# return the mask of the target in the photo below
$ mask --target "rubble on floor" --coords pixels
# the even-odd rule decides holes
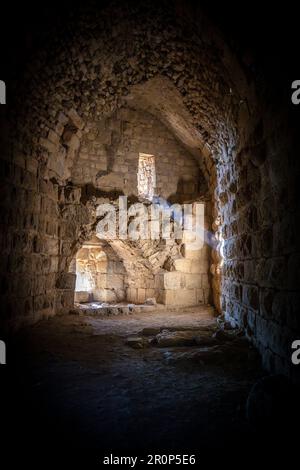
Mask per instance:
[[[10,390],[14,399],[13,419],[9,417],[12,440],[16,432],[24,438],[28,421],[36,414],[39,420],[34,421],[37,437],[44,441],[44,434],[40,431],[46,429],[65,447],[80,449],[84,455],[98,455],[99,445],[105,449],[117,447],[126,450],[130,444],[140,449],[156,449],[163,452],[176,450],[184,453],[193,448],[202,454],[204,449],[223,446],[225,454],[233,442],[245,442],[249,436],[245,410],[247,397],[252,386],[262,375],[261,368],[249,368],[250,361],[235,353],[234,343],[241,343],[241,337],[209,347],[192,346],[174,347],[159,347],[150,341],[165,331],[201,337],[206,341],[215,334],[217,326],[213,308],[200,306],[187,309],[134,313],[130,315],[105,316],[67,315],[57,316],[26,330],[19,341],[20,350],[15,357],[15,365],[20,370],[19,379]],[[20,424],[17,428],[13,425],[18,419]],[[224,435],[229,440],[224,444]]]
[[[93,316],[127,315],[130,315],[134,313],[139,313],[143,311],[150,312],[154,309],[156,310],[165,308],[165,306],[160,304],[155,304],[152,299],[148,299],[144,304],[137,304],[121,302],[119,303],[94,302],[80,303],[75,303],[74,308],[69,312],[73,314]]]
[[[159,347],[169,347],[176,346],[174,347],[187,346],[194,346],[198,344],[202,344],[204,346],[208,344],[215,344],[216,340],[212,336],[212,331],[206,330],[174,331],[170,331],[167,329],[163,329],[160,333],[156,335],[152,342],[152,343],[157,345]]]
[[[208,364],[236,366],[236,362],[242,367],[250,368],[255,367],[259,364],[259,356],[257,351],[248,341],[239,328],[231,328],[223,323],[216,321],[216,323],[211,325],[195,328],[185,328],[181,326],[177,327],[144,328],[137,336],[131,336],[125,341],[128,346],[137,349],[142,349],[147,347],[166,348],[163,355],[167,363],[174,364],[188,364],[192,362],[202,365]]]

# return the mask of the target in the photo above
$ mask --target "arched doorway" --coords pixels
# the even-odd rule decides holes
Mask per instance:
[[[123,262],[119,259],[108,245],[100,242],[99,238],[95,237],[84,244],[77,253],[74,261],[75,263],[76,280],[75,289],[75,303],[99,302],[100,303],[118,303],[126,300],[126,271]]]

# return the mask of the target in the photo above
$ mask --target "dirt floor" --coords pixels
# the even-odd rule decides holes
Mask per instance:
[[[262,374],[257,355],[248,345],[243,338],[218,329],[212,308],[200,308],[105,317],[70,315],[43,321],[19,334],[14,356],[8,359],[14,365],[10,369],[10,398],[14,397],[15,406],[9,410],[9,431],[15,440],[21,435],[24,442],[28,439],[33,445],[46,446],[48,457],[63,444],[63,450],[71,454],[86,452],[93,458],[99,458],[107,452],[123,453],[164,452],[189,453],[193,451],[202,452],[226,449],[234,443],[241,446],[251,434],[245,415],[246,400],[251,387]]]

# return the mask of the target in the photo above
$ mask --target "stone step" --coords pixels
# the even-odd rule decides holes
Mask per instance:
[[[75,304],[75,307],[69,313],[82,316],[104,316],[131,315],[137,313],[148,313],[160,311],[169,311],[175,312],[185,310],[197,308],[199,309],[199,304],[191,305],[190,304],[184,305],[170,305],[158,304],[154,305],[138,304],[127,304],[105,305],[99,302],[90,302],[92,303]],[[205,306],[210,309],[213,315],[213,309],[210,305]]]
[[[123,304],[109,305],[98,302],[91,302],[89,303],[75,304],[75,306],[71,313],[81,315],[92,315],[103,316],[126,315],[130,315],[134,313],[149,312],[156,311],[164,308],[166,306],[159,304],[154,305],[150,305],[142,304],[144,305],[132,304]]]

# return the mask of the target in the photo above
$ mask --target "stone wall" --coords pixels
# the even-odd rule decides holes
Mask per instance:
[[[1,259],[3,272],[2,281],[2,323],[10,322],[16,325],[20,322],[35,321],[43,316],[53,315],[56,310],[58,295],[60,303],[68,300],[56,288],[56,278],[59,267],[59,244],[57,198],[58,200],[58,187],[38,177],[38,163],[33,159],[20,156],[15,163],[5,160],[1,160],[1,172],[2,178],[1,193],[2,255]],[[10,206],[13,200],[14,206]]]
[[[155,159],[156,179],[155,195],[165,198],[175,197],[178,202],[181,196],[188,200],[193,200],[200,193],[207,191],[205,181],[198,164],[185,148],[180,144],[166,127],[151,114],[144,111],[139,111],[127,108],[122,108],[111,118],[87,123],[76,161],[75,160],[71,175],[73,183],[77,185],[91,184],[105,191],[120,190],[127,196],[131,195],[138,196],[137,176],[138,172],[139,153],[153,154]]]
[[[263,119],[259,124],[245,146],[232,156],[235,166],[230,166],[229,171],[219,166],[219,187],[220,209],[223,220],[222,233],[224,240],[224,264],[222,270],[222,307],[228,320],[245,328],[247,334],[261,352],[266,369],[287,374],[291,367],[290,360],[291,345],[296,332],[300,331],[299,324],[300,297],[299,292],[299,255],[297,245],[297,226],[296,161],[293,156],[298,146],[297,142],[291,138],[285,121]]]
[[[230,321],[240,324],[259,348],[268,369],[287,372],[290,356],[289,343],[299,333],[299,276],[299,251],[296,245],[296,224],[299,214],[296,195],[299,145],[288,115],[278,96],[270,96],[270,89],[253,64],[240,63],[216,29],[198,10],[194,12],[182,4],[180,16],[173,4],[146,2],[132,6],[117,3],[96,14],[90,6],[76,19],[70,19],[67,30],[51,31],[49,42],[32,61],[22,84],[16,84],[15,103],[11,102],[9,116],[3,116],[0,128],[3,184],[1,188],[2,224],[1,255],[3,324],[15,325],[67,310],[72,303],[72,276],[67,275],[68,266],[76,252],[95,230],[97,197],[105,185],[106,171],[116,173],[114,187],[125,186],[114,166],[115,150],[131,137],[113,128],[107,133],[110,118],[119,125],[122,120],[119,116],[136,86],[140,89],[133,101],[142,110],[150,110],[198,161],[208,184],[213,203],[211,214],[215,234],[212,269],[215,305],[219,294],[220,260],[219,247],[223,250],[222,310]],[[126,263],[139,269],[149,281],[148,288],[153,289],[154,266],[160,256],[167,262],[167,249],[143,251],[142,246],[129,247],[121,244],[113,248],[128,255]],[[88,141],[94,167],[87,165],[87,180],[79,179],[80,187],[71,179],[74,165]],[[136,177],[136,170],[127,172],[126,151],[119,161],[121,172]],[[96,179],[88,188],[81,186],[92,178]],[[97,151],[103,161],[96,163]],[[103,143],[99,138],[104,126]],[[133,154],[142,150],[137,145]]]
[[[71,271],[77,274],[76,291],[83,290],[78,286],[85,280],[80,276],[86,276],[89,285],[84,288],[85,292],[75,292],[75,301],[86,301],[90,300],[115,302],[123,299],[138,304],[150,298],[155,298],[157,302],[169,305],[189,305],[206,304],[212,301],[209,269],[210,271],[211,237],[209,230],[210,224],[210,203],[202,204],[204,212],[205,228],[204,233],[205,241],[196,237],[194,233],[187,230],[183,231],[182,239],[176,239],[171,230],[171,239],[160,238],[156,240],[112,240],[100,241],[95,235],[92,242],[84,243],[82,247],[77,253],[75,263],[71,263]]]

